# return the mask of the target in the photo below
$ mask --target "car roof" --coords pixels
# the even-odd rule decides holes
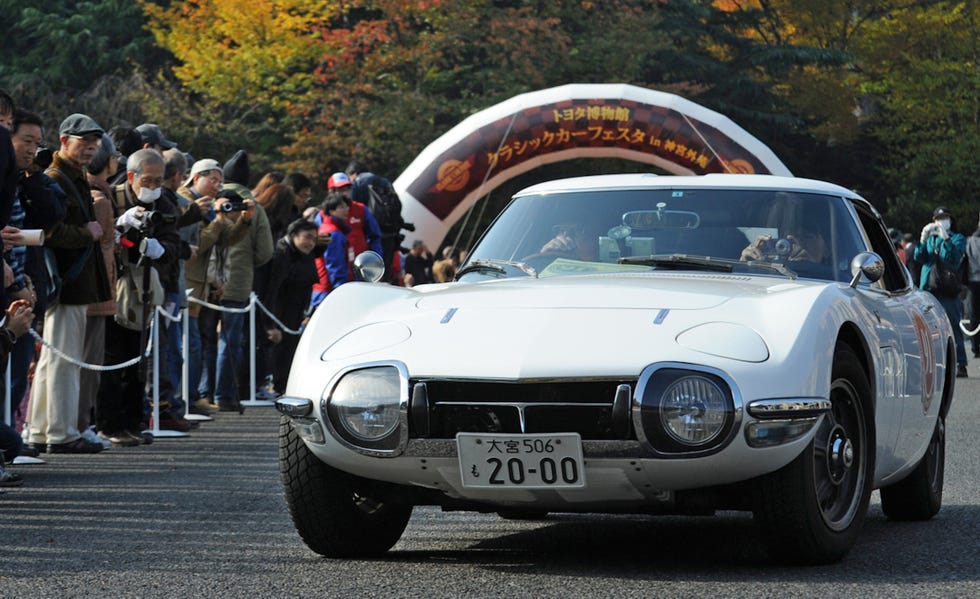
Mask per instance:
[[[651,173],[599,175],[561,179],[540,183],[521,190],[515,196],[550,194],[599,190],[654,189],[673,189],[696,188],[780,190],[784,191],[825,193],[848,198],[860,198],[859,194],[838,185],[822,181],[804,178],[763,175],[729,174],[710,174],[698,176],[663,176]]]

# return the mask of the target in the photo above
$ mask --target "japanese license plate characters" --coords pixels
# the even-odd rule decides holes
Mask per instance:
[[[580,436],[576,433],[529,435],[516,435],[461,433],[456,436],[463,486],[474,488],[578,488],[586,486]]]

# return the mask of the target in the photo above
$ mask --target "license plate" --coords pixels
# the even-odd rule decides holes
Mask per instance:
[[[574,433],[523,435],[458,433],[456,437],[463,485],[472,488],[576,488],[586,486],[580,434]]]

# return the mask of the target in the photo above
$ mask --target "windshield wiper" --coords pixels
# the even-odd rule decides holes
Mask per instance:
[[[538,273],[534,268],[523,262],[492,259],[474,259],[461,268],[455,275],[454,280],[458,280],[462,276],[470,272],[489,271],[505,274],[506,270],[503,266],[510,266],[520,270],[529,276],[534,278],[538,278]]]
[[[655,266],[659,268],[677,270],[693,268],[719,272],[733,272],[737,266],[750,267],[756,267],[776,272],[792,279],[797,279],[797,274],[780,263],[757,261],[745,262],[727,259],[704,256],[680,254],[659,254],[661,255],[621,257],[617,262],[621,264],[635,264]]]

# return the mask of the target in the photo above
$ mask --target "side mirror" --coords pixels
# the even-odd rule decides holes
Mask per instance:
[[[883,259],[877,254],[873,252],[862,252],[854,257],[851,262],[851,271],[853,277],[850,286],[854,289],[863,275],[872,283],[878,282],[884,274],[885,267]]]
[[[373,251],[365,251],[357,256],[354,261],[353,266],[354,272],[360,280],[371,282],[377,282],[381,280],[385,272],[385,267],[383,259],[380,255]]]

